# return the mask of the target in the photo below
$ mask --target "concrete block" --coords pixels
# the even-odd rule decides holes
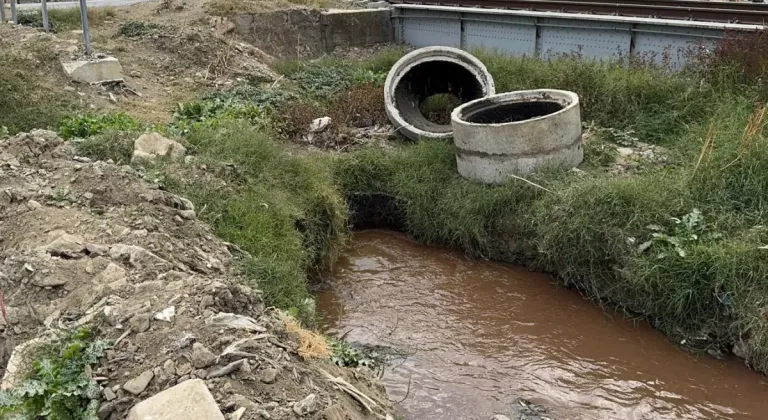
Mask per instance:
[[[66,74],[74,81],[83,83],[94,84],[116,81],[124,81],[122,68],[117,58],[111,57],[98,59],[73,61],[71,62],[63,62],[62,66]]]
[[[204,381],[199,379],[185,381],[156,395],[141,402],[132,408],[128,415],[127,420],[221,420],[225,419],[213,397],[206,386]]]

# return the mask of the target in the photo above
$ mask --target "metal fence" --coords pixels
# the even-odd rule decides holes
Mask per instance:
[[[764,26],[680,20],[533,11],[405,4],[395,4],[392,15],[396,41],[418,47],[440,45],[457,47],[464,49],[480,48],[494,50],[517,56],[536,56],[544,59],[563,54],[578,54],[583,57],[597,60],[637,57],[676,68],[684,64],[688,51],[695,46],[711,46],[715,40],[723,37],[727,30],[754,31]]]

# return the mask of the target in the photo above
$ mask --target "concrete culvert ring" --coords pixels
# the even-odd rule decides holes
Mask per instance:
[[[428,112],[423,112],[423,104],[430,99],[438,98],[435,102],[443,106],[451,107],[496,93],[493,78],[482,63],[472,55],[456,48],[446,47],[428,47],[411,52],[400,59],[389,72],[385,85],[385,106],[388,117],[397,130],[410,139],[417,140],[422,137],[433,138],[449,138],[453,133],[449,122],[450,108],[446,110],[444,119],[431,117]]]
[[[583,161],[579,96],[569,91],[543,89],[504,93],[468,102],[456,108],[451,115],[458,171],[463,177],[489,183],[500,183],[514,175],[524,175],[540,169],[575,167]]]

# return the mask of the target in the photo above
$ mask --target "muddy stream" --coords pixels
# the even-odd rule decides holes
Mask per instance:
[[[643,323],[636,324],[604,312],[574,291],[557,287],[552,278],[509,265],[468,259],[460,252],[421,246],[396,233],[385,231],[356,232],[353,245],[334,267],[330,280],[332,287],[318,295],[318,306],[328,332],[357,343],[392,347],[408,355],[392,357],[382,376],[391,400],[395,401],[406,420],[490,419],[494,414],[506,414],[514,420],[521,417],[511,409],[519,396],[547,408],[553,419],[768,419],[768,381],[736,360],[718,361],[706,355],[693,355],[675,347],[662,334]]]

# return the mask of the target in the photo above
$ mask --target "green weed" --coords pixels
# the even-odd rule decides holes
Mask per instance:
[[[107,129],[101,133],[83,138],[73,139],[72,143],[79,155],[89,157],[93,159],[105,161],[112,159],[118,164],[127,164],[131,161],[133,150],[135,140],[142,134],[136,131],[118,131],[111,129]]]
[[[59,124],[58,132],[61,137],[65,139],[80,138],[86,138],[103,132],[108,130],[125,131],[135,131],[141,129],[141,124],[134,118],[124,113],[117,113],[113,114],[87,114],[79,115],[62,119]]]
[[[87,330],[81,329],[51,345],[47,345],[32,364],[32,371],[28,379],[8,390],[0,392],[0,415],[5,418],[35,419],[88,420],[96,418],[100,402],[100,387],[86,372],[86,368],[98,363],[108,345],[106,341],[93,339]]]

